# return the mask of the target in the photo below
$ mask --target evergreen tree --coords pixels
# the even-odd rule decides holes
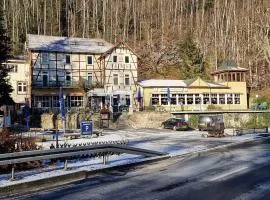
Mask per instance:
[[[0,106],[1,106],[5,104],[9,104],[13,103],[13,101],[10,96],[10,94],[13,90],[11,85],[9,84],[8,79],[8,73],[10,69],[4,64],[3,64],[10,56],[10,50],[11,52],[10,44],[10,40],[8,36],[7,37],[7,32],[4,26],[3,13],[2,9],[0,9]]]

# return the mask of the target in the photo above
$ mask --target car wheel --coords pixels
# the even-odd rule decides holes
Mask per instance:
[[[174,131],[177,131],[177,127],[175,125],[173,128]]]
[[[162,125],[162,129],[165,129],[165,125],[163,123]]]

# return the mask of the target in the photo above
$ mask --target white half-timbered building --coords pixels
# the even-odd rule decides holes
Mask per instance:
[[[55,108],[59,108],[59,88],[63,87],[66,107],[71,108],[84,108],[87,104],[93,108],[97,109],[105,105],[111,108],[115,106],[120,107],[130,107],[135,101],[133,100],[136,93],[137,71],[137,57],[129,47],[122,42],[114,46],[102,39],[71,38],[40,35],[33,35],[29,34],[27,37],[27,48],[30,65],[31,81],[31,104],[33,108],[51,109]]]

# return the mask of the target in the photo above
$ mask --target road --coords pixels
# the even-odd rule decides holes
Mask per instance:
[[[90,177],[85,180],[53,189],[30,194],[22,195],[9,199],[26,199],[33,200],[52,199],[62,200],[66,199],[77,200],[85,199],[89,200],[102,199],[119,200],[142,199],[146,200],[163,199],[220,199],[224,200],[229,199],[270,199],[270,144],[264,143],[255,145],[240,145],[236,147],[220,151],[210,152],[199,156],[187,157],[183,158],[179,157],[133,168],[110,171]]]

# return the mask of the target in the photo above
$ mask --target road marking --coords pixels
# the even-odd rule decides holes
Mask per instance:
[[[248,168],[248,166],[243,166],[245,167],[241,167],[230,171],[226,173],[224,173],[218,176],[213,177],[215,178],[210,179],[210,181],[213,181],[224,178],[233,174],[235,174]]]

